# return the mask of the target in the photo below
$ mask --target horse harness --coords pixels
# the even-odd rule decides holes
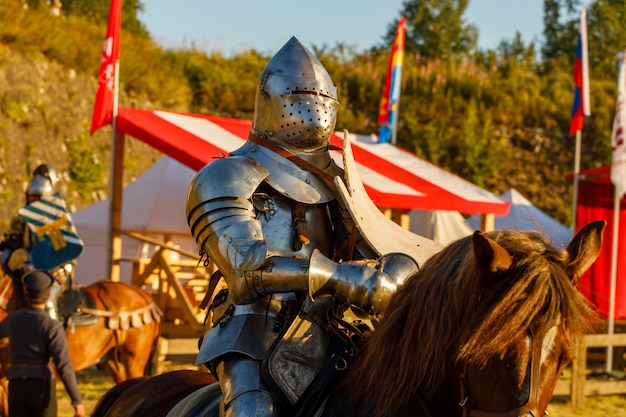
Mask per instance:
[[[542,414],[538,411],[539,388],[541,369],[541,356],[543,345],[543,337],[538,339],[530,328],[527,332],[531,343],[529,394],[527,402],[515,408],[505,411],[488,411],[473,409],[470,406],[468,384],[468,365],[465,364],[460,375],[460,396],[461,400],[458,405],[463,408],[462,417],[520,417],[524,416],[537,417],[547,415],[547,411]]]

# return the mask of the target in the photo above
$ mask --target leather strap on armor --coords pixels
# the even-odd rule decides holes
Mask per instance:
[[[211,276],[209,280],[209,285],[207,289],[206,293],[202,301],[199,306],[200,309],[203,310],[205,309],[210,301],[217,286],[223,275],[220,270],[216,270]]]
[[[292,246],[295,251],[299,251],[302,247],[303,244],[307,244],[311,241],[308,236],[306,215],[307,205],[299,202],[295,202],[293,210],[293,218],[294,236],[294,240]]]
[[[264,147],[289,160],[301,168],[316,174],[321,178],[331,183],[334,183],[334,178],[330,175],[311,164],[290,151],[279,146],[252,132],[249,132],[248,140]],[[329,149],[337,150],[340,149],[329,144]]]

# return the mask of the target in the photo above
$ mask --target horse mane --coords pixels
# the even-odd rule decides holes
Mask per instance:
[[[344,382],[354,404],[366,404],[377,415],[396,413],[418,394],[427,399],[443,383],[451,367],[460,362],[481,366],[485,366],[490,358],[516,352],[519,340],[531,325],[542,332],[560,321],[566,321],[572,347],[590,327],[595,315],[584,298],[577,290],[563,270],[569,256],[567,250],[557,250],[541,233],[503,230],[486,234],[508,250],[513,259],[513,265],[492,284],[486,283],[475,265],[471,235],[454,242],[429,259],[420,270],[403,284],[392,298],[376,330],[371,335]]]

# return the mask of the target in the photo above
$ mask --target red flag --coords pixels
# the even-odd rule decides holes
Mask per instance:
[[[590,116],[589,74],[588,63],[587,37],[586,14],[586,10],[582,8],[581,16],[574,67],[573,79],[575,84],[575,96],[571,114],[570,129],[570,134],[575,135],[577,131],[581,131],[583,127],[583,119]]]
[[[111,0],[106,36],[105,38],[98,78],[98,84],[95,99],[90,130],[91,134],[101,127],[112,122],[114,108],[115,90],[115,72],[117,71],[119,59],[119,46],[121,27],[121,16],[122,0]]]

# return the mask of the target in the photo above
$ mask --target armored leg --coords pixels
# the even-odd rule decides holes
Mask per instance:
[[[261,375],[261,362],[242,355],[229,355],[216,365],[216,370],[223,396],[223,417],[279,417],[278,408],[272,396]]]

